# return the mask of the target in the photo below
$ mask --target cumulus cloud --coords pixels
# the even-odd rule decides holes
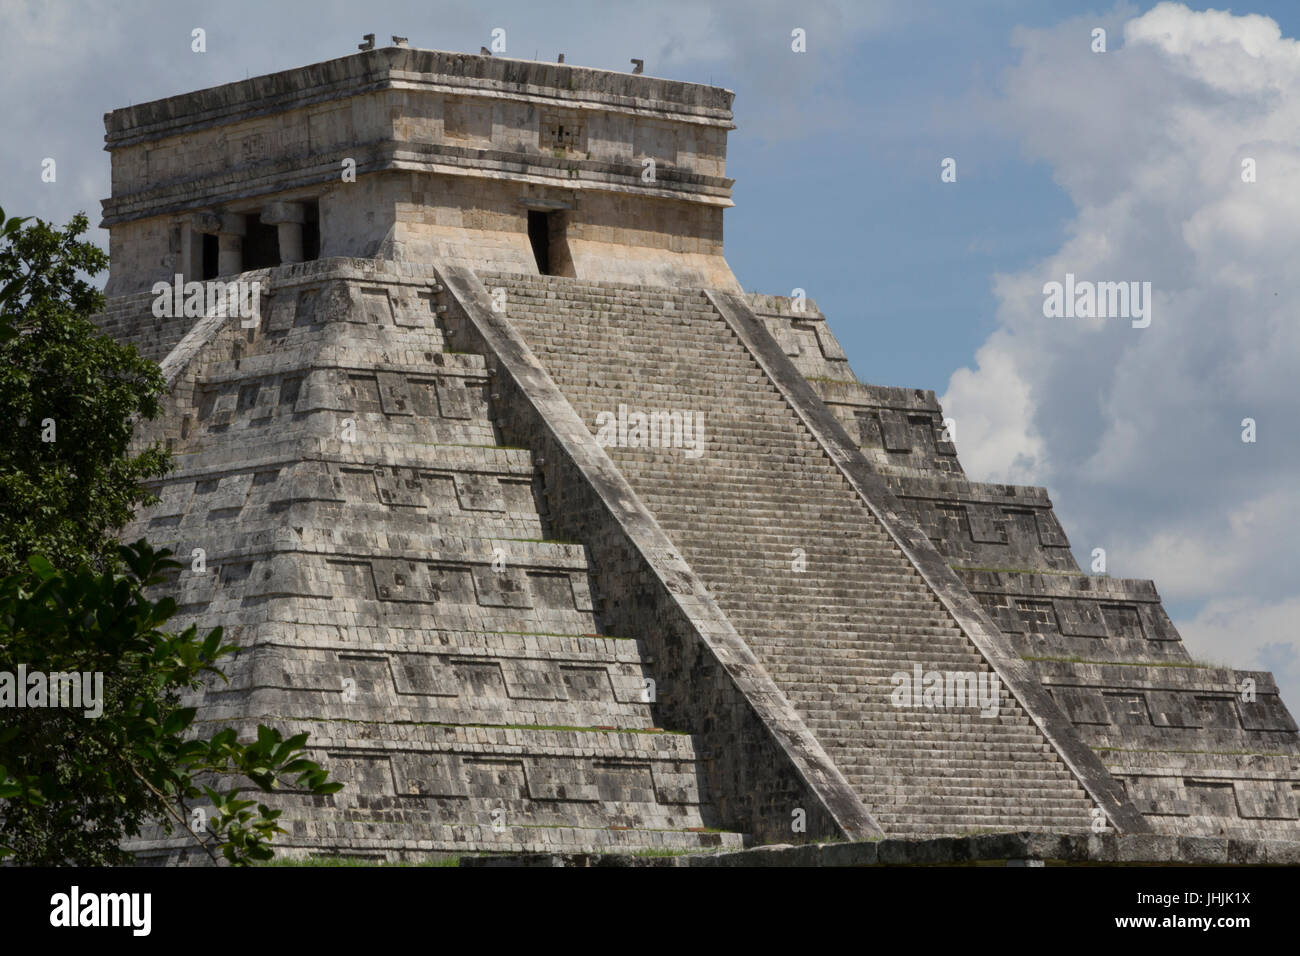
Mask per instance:
[[[1025,272],[995,277],[998,328],[975,354],[975,368],[955,372],[942,402],[958,422],[959,450],[973,478],[1048,484],[1078,551],[1106,547],[1111,574],[1155,578],[1164,596],[1201,609],[1179,624],[1194,652],[1241,667],[1282,666],[1283,695],[1300,707],[1300,669],[1295,666],[1300,590],[1294,568],[1300,532],[1300,448],[1292,418],[1300,403],[1299,273],[1293,265],[1300,225],[1300,46],[1267,17],[1194,11],[1164,2],[1140,17],[1076,18],[1046,30],[1019,30],[1014,38],[1023,55],[1006,76],[1000,118],[1019,139],[1030,158],[1045,162],[1077,208],[1060,248]],[[1153,294],[1152,324],[1139,329],[1123,318],[1045,318],[1043,286],[1070,273],[1082,280],[1151,282]],[[1110,52],[1092,53],[1088,38],[1096,25],[1108,28]],[[1257,442],[1242,442],[1245,418],[1256,420]],[[1253,166],[1256,182],[1243,182],[1243,169]]]

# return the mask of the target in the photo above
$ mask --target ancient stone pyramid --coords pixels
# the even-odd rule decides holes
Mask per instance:
[[[1299,838],[1300,739],[1271,678],[1192,662],[1150,582],[1081,574],[1045,490],[968,481],[932,392],[861,384],[813,302],[743,294],[722,256],[722,211],[732,203],[723,163],[733,94],[719,88],[561,65],[392,47],[119,110],[106,116],[114,195],[104,204],[113,264],[102,328],[163,363],[170,387],[165,414],[139,434],[169,444],[179,465],[124,537],[145,536],[197,561],[173,582],[183,622],[222,627],[242,646],[227,683],[202,695],[201,719],[250,729],[259,722],[310,732],[314,755],[348,786],[328,800],[283,793],[286,855],[333,853],[397,860],[461,850],[679,849],[1008,829]],[[168,318],[174,277],[237,294]],[[939,699],[899,697],[900,675],[941,679]],[[142,841],[146,857],[186,859],[185,836]]]

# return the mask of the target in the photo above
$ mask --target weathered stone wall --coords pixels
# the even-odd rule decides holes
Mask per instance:
[[[435,174],[415,173],[392,177],[391,199],[396,211],[391,243],[384,249],[385,257],[415,262],[440,262],[476,270],[539,273],[528,237],[528,208],[520,202],[548,199],[566,206],[552,214],[561,217],[562,250],[552,250],[553,268],[560,252],[565,265],[555,271],[578,276],[612,278],[652,285],[699,285],[739,288],[722,255],[722,209],[673,200],[658,200],[590,190],[545,190],[492,180]],[[367,253],[340,251],[343,255]]]
[[[800,302],[785,296],[750,293],[745,296],[746,302],[781,346],[785,354],[805,377],[825,383],[843,381],[855,382],[845,354],[827,325],[826,319],[813,300],[805,298]]]

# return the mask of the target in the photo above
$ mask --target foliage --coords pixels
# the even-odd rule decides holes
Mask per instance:
[[[95,571],[85,565],[71,572],[59,571],[39,555],[30,558],[28,571],[0,579],[0,673],[16,674],[20,662],[28,672],[104,674],[101,716],[87,716],[81,707],[0,708],[0,855],[26,865],[125,863],[131,857],[118,847],[123,838],[138,835],[147,820],[161,821],[167,833],[184,828],[210,855],[238,864],[269,859],[280,812],[248,797],[251,790],[267,792],[287,786],[316,796],[334,793],[343,785],[329,782],[327,772],[305,757],[306,733],[284,739],[276,729],[259,725],[254,741],[240,743],[235,728],[224,728],[206,740],[194,732],[195,708],[180,705],[183,691],[197,689],[205,677],[221,674],[215,663],[238,648],[223,642],[220,628],[200,637],[194,625],[177,634],[163,630],[177,608],[171,597],[153,603],[143,589],[161,583],[181,565],[142,541],[118,549],[124,573]]]
[[[99,332],[89,317],[104,307],[103,295],[87,281],[108,265],[104,251],[79,239],[89,222],[79,214],[61,231],[41,221],[5,217],[0,209],[0,423],[0,610],[0,856],[21,864],[108,864],[130,862],[120,843],[150,824],[189,833],[212,857],[237,864],[270,859],[279,813],[249,796],[289,786],[309,795],[327,795],[341,788],[305,756],[306,733],[284,739],[276,728],[257,726],[255,740],[242,742],[232,727],[206,737],[182,697],[221,675],[217,662],[238,649],[223,642],[220,628],[200,637],[194,625],[174,634],[163,629],[177,609],[173,599],[151,600],[145,590],[160,584],[181,566],[143,541],[122,548],[114,535],[150,497],[141,483],[170,469],[169,454],[156,445],[131,454],[134,424],[159,413],[165,383],[157,365]],[[102,692],[95,707],[17,706],[19,671],[27,675],[77,674]]]
[[[40,220],[6,218],[0,209],[0,421],[6,424],[0,431],[0,575],[20,571],[29,555],[40,553],[59,568],[71,569],[85,560],[101,571],[111,568],[117,556],[112,532],[127,522],[138,504],[153,500],[141,482],[164,474],[170,466],[168,453],[156,444],[131,455],[130,442],[136,419],[156,416],[165,386],[159,366],[99,332],[88,316],[103,308],[103,295],[82,276],[92,277],[106,268],[107,254],[79,237],[89,225],[80,213],[61,231]]]

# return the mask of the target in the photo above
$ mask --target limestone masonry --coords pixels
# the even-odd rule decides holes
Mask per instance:
[[[101,327],[162,364],[170,388],[163,416],[139,428],[139,441],[164,440],[178,464],[124,535],[172,547],[187,565],[170,585],[182,625],[219,626],[243,649],[199,699],[201,721],[251,730],[260,722],[311,735],[312,755],[347,787],[328,799],[283,792],[284,855],[339,854],[394,860],[465,851],[592,853],[1025,831],[1299,840],[1300,738],[1270,676],[1192,662],[1150,582],[1082,574],[1044,489],[968,481],[932,392],[859,383],[815,303],[744,293],[722,255],[723,212],[732,202],[724,165],[733,94],[720,88],[565,65],[390,47],[115,111],[105,116],[113,195],[103,203],[113,265]],[[252,322],[219,305],[189,318],[156,316],[154,288],[181,281],[241,280]],[[135,846],[147,860],[198,861],[186,836],[153,834]]]

